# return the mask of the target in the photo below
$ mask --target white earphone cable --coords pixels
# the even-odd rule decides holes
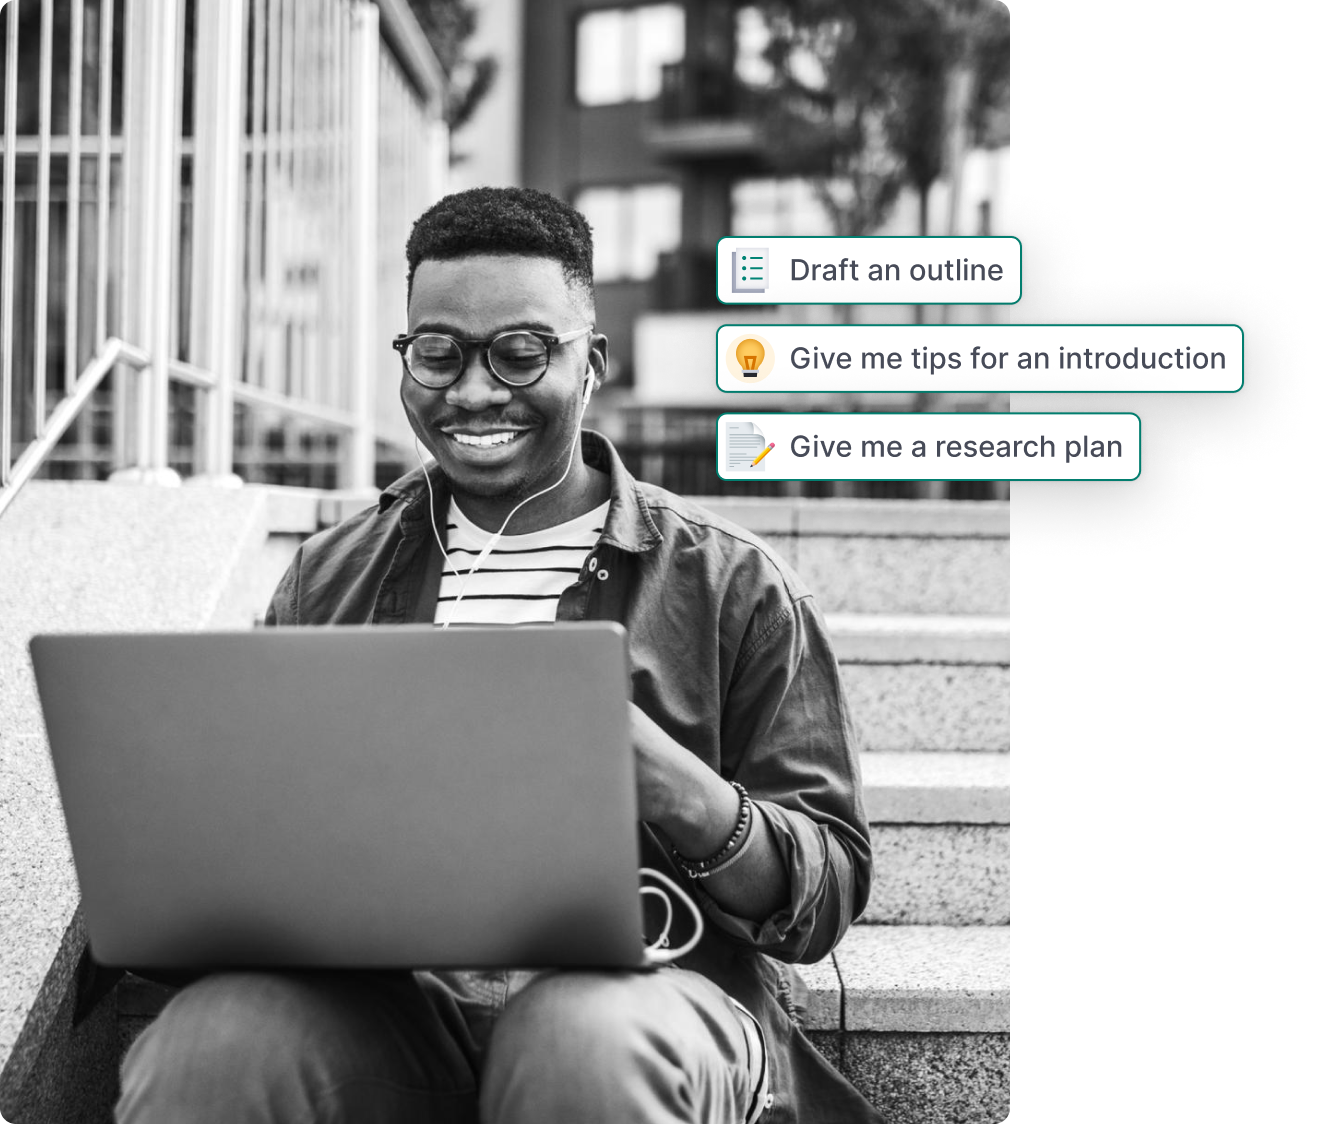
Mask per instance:
[[[573,466],[572,455],[581,436],[585,412],[593,389],[594,374],[588,370],[588,379],[572,442],[568,449],[568,462],[563,473],[555,483],[522,500],[510,511],[498,530],[493,534],[463,578],[448,619],[442,623],[441,628],[447,628],[464,596],[470,579],[484,563],[499,541],[512,518],[522,506],[557,488],[565,481]],[[433,487],[421,451],[419,440],[414,432],[413,438],[415,451],[427,486],[430,518],[434,538],[446,565],[456,576],[459,572],[445,549],[437,527]]]
[[[657,967],[674,962],[694,949],[703,936],[704,922],[701,912],[689,895],[670,877],[654,868],[642,867],[639,874],[657,879],[688,908],[693,918],[693,933],[686,943],[674,949],[666,948],[674,917],[673,902],[667,891],[657,887],[641,886],[641,896],[658,896],[665,902],[666,918],[660,934],[645,950],[646,965]],[[450,616],[451,620],[466,591],[467,584],[495,547],[512,518],[521,507],[561,485],[566,479],[572,467],[571,455],[580,439],[584,416],[594,385],[593,372],[589,372],[581,410],[569,454],[568,466],[556,482],[521,501],[513,508],[464,576]],[[445,548],[435,520],[434,490],[421,451],[419,440],[414,433],[414,446],[427,488],[432,532],[447,567],[458,573]],[[441,627],[447,628],[450,621],[445,621]]]
[[[667,887],[689,910],[693,918],[693,933],[686,943],[676,948],[670,949],[661,947],[666,943],[672,919],[672,904],[668,902],[668,917],[660,936],[646,948],[645,955],[647,966],[661,966],[675,962],[695,948],[703,936],[704,926],[703,916],[691,898],[676,882],[663,872],[649,867],[640,867],[640,875],[653,877]],[[642,896],[648,893],[664,894],[663,890],[653,887],[641,887]]]

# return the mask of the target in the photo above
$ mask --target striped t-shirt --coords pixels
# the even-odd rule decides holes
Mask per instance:
[[[554,621],[561,593],[577,581],[582,567],[602,532],[608,507],[607,501],[573,520],[528,534],[503,536],[474,575],[466,576],[493,534],[471,523],[454,501],[450,500],[446,528],[446,554],[435,618],[435,624],[528,624]]]

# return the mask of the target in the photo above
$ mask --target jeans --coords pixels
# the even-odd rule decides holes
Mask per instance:
[[[131,1048],[123,1065],[117,1124],[206,1122],[280,1124],[420,1124],[556,1124],[742,1124],[758,1115],[766,1083],[764,1051],[754,1021],[715,985],[696,973],[672,968],[652,972],[436,973],[375,972],[231,973],[209,976],[179,992]]]

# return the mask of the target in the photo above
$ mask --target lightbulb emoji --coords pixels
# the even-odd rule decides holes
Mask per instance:
[[[723,348],[719,379],[727,378],[736,385],[750,389],[763,385],[775,367],[775,354],[773,345],[765,338],[752,335],[737,335],[725,336],[721,328],[720,333]]]
[[[736,346],[735,354],[741,366],[741,372],[743,377],[750,379],[758,378],[760,366],[766,354],[765,345],[759,340],[753,337],[748,337]]]

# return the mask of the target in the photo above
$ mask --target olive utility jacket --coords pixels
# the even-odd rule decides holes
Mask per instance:
[[[611,477],[610,505],[601,538],[557,607],[558,620],[614,620],[626,627],[634,701],[673,738],[725,778],[741,782],[755,802],[786,865],[791,894],[787,906],[760,924],[730,916],[696,883],[682,876],[650,827],[641,824],[641,862],[686,883],[708,920],[702,942],[679,963],[713,980],[757,1016],[768,1042],[772,1104],[762,1124],[859,1124],[880,1117],[829,1065],[800,1031],[805,989],[786,963],[818,961],[828,956],[866,904],[871,880],[871,855],[852,727],[821,613],[797,576],[759,539],[680,497],[633,479],[608,441],[587,430],[582,437],[585,460]],[[384,490],[378,504],[303,543],[274,596],[266,617],[270,626],[433,622],[438,577],[426,482],[419,468]],[[432,467],[436,523],[442,528],[450,499],[444,478]]]

